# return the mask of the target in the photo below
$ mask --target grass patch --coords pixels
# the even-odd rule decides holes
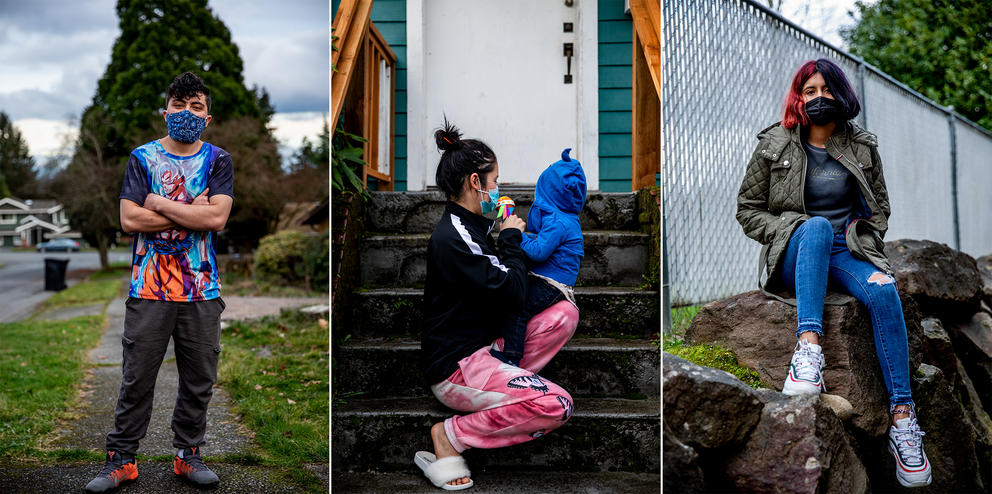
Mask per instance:
[[[328,370],[328,330],[310,316],[294,311],[288,311],[279,316],[244,322],[236,322],[223,332],[224,350],[220,360],[219,380],[232,398],[234,412],[243,416],[242,423],[254,431],[256,442],[261,446],[261,459],[267,465],[285,467],[290,481],[309,489],[320,488],[320,479],[302,467],[304,463],[326,463],[329,449]],[[258,461],[247,457],[239,460]]]
[[[103,315],[78,317],[64,321],[44,321],[30,320],[12,323],[0,323],[0,426],[0,457],[23,457],[35,454],[39,438],[51,432],[62,413],[72,405],[78,384],[83,377],[86,366],[85,354],[100,338],[106,319]]]
[[[78,283],[64,290],[58,292],[44,301],[42,305],[43,309],[52,309],[80,305],[84,305],[102,302],[109,302],[120,294],[122,284],[119,276],[95,280],[89,280]]]
[[[690,345],[683,340],[673,337],[665,336],[662,349],[667,352],[703,366],[716,368],[730,373],[753,388],[768,388],[761,381],[757,372],[747,367],[740,365],[735,355],[731,350],[715,345],[704,344]]]
[[[691,322],[702,308],[702,305],[694,305],[690,306],[676,307],[671,309],[670,314],[672,327],[670,333],[676,335],[684,335]]]
[[[219,273],[223,293],[228,295],[253,296],[296,297],[324,297],[328,296],[328,291],[319,291],[309,290],[304,287],[279,285],[253,279],[242,272],[232,270]]]
[[[108,268],[99,270],[91,274],[88,278],[89,281],[103,280],[111,278],[120,279],[131,274],[131,265],[129,261],[110,262]]]

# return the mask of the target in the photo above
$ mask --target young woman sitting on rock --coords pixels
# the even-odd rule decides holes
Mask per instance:
[[[500,448],[533,440],[565,424],[574,409],[569,393],[537,374],[573,335],[578,321],[578,311],[572,303],[564,299],[532,317],[527,324],[524,350],[518,366],[506,364],[492,355],[491,350],[503,351],[501,330],[506,320],[521,310],[527,293],[527,269],[521,243],[525,222],[513,214],[499,224],[483,215],[492,212],[498,199],[498,165],[495,154],[483,141],[461,138],[457,129],[445,121],[445,128],[435,133],[436,144],[443,151],[436,173],[436,183],[449,199],[428,244],[424,319],[421,344],[425,382],[440,402],[452,409],[474,413],[454,416],[433,425],[430,432],[435,452],[417,451],[414,460],[434,485],[450,491],[472,487],[473,481],[460,453],[469,448]],[[496,227],[500,230],[495,243],[489,233]]]
[[[823,335],[822,318],[827,286],[851,294],[868,308],[873,325],[875,345],[890,403],[892,422],[889,434],[889,450],[896,459],[896,477],[904,487],[928,486],[931,481],[930,465],[923,448],[911,393],[907,334],[901,304],[882,239],[887,229],[890,207],[875,135],[859,127],[853,120],[860,111],[859,101],[843,71],[827,58],[804,63],[795,75],[786,97],[783,120],[761,131],[739,192],[736,217],[747,236],[763,244],[762,263],[769,276],[762,290],[783,286],[795,292],[798,317],[796,337],[798,341],[782,392],[788,394],[817,394],[824,389],[822,374],[825,364],[819,341]]]

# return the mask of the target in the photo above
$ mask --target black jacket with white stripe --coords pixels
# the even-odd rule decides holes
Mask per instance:
[[[490,234],[496,222],[472,212],[453,202],[447,201],[445,210],[428,243],[422,338],[422,367],[427,386],[446,380],[458,367],[458,361],[485,346],[489,346],[499,336],[506,319],[520,310],[527,295],[527,270],[524,254],[520,247],[522,235],[518,229],[503,229],[495,243]]]

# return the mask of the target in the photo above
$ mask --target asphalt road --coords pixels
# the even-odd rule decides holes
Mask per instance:
[[[10,322],[23,319],[31,315],[39,304],[55,292],[44,292],[44,258],[69,259],[68,271],[83,269],[99,269],[98,252],[50,252],[46,253],[26,252],[14,252],[8,249],[0,249],[0,271],[0,322]],[[109,262],[128,261],[130,257],[129,253],[109,252]]]

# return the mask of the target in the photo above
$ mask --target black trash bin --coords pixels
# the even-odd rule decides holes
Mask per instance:
[[[65,259],[45,258],[45,291],[59,291],[66,288],[65,278],[69,259]]]

